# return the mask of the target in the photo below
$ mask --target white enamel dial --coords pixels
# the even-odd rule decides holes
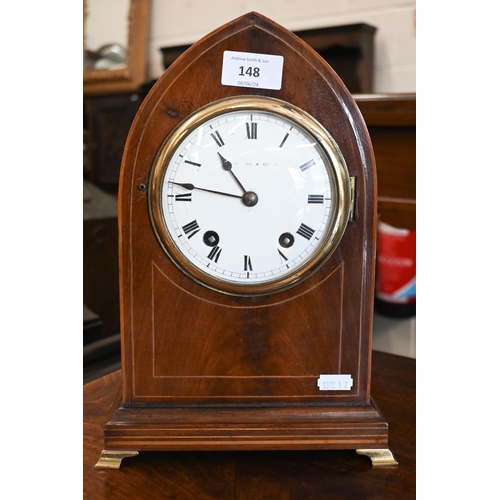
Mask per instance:
[[[191,116],[174,131],[161,148],[153,169],[150,195],[152,219],[158,236],[165,249],[179,267],[199,282],[223,292],[248,295],[267,293],[292,285],[315,270],[338,243],[346,226],[350,199],[349,180],[346,166],[335,142],[317,122],[300,110],[275,99],[250,97],[229,99],[210,105]]]

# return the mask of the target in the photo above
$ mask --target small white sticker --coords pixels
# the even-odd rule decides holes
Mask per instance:
[[[326,375],[322,374],[319,378],[317,384],[320,390],[324,391],[326,390],[330,391],[335,390],[349,390],[352,388],[353,382],[352,376],[348,374]]]
[[[222,75],[221,81],[222,85],[277,90],[281,89],[283,70],[283,56],[230,51],[225,51],[223,56]]]

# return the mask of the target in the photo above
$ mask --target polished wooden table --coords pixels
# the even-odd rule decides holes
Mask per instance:
[[[397,467],[372,467],[370,459],[350,450],[227,452],[141,452],[136,457],[124,459],[119,470],[99,470],[94,468],[103,447],[103,428],[115,398],[120,390],[121,372],[117,371],[84,385],[84,473],[83,477],[84,499],[90,500],[109,499],[190,499],[203,500],[246,499],[251,500],[270,499],[274,500],[369,499],[412,499],[416,497],[415,418],[415,359],[373,351],[372,396],[389,425],[389,447],[398,463]]]

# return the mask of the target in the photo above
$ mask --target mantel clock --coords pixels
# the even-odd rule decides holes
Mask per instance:
[[[122,331],[122,392],[104,429],[104,450],[96,467],[119,467],[122,458],[148,450],[166,450],[352,449],[371,457],[373,465],[396,465],[388,446],[388,426],[371,399],[370,384],[376,221],[376,185],[374,159],[368,132],[354,100],[331,67],[299,38],[260,14],[251,13],[222,26],[193,45],[161,76],[142,104],[129,133],[122,162],[119,199],[121,325]]]

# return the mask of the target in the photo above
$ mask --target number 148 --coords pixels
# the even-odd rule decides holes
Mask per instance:
[[[260,68],[256,67],[248,67],[246,70],[244,66],[240,66],[239,69],[240,71],[239,76],[243,76],[258,77],[260,76]]]

